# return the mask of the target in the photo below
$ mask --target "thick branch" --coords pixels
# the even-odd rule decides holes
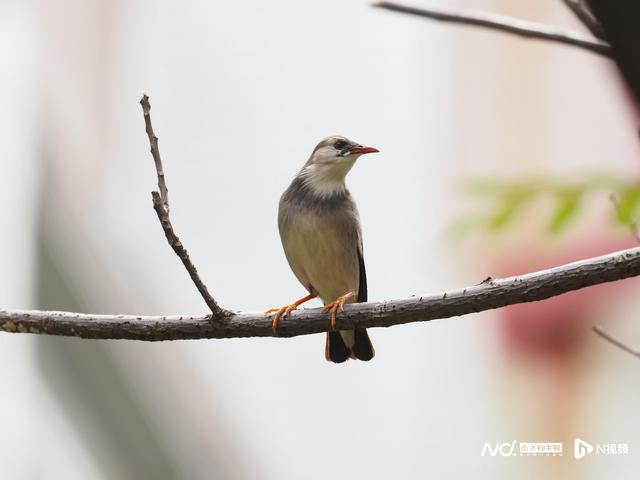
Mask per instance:
[[[155,134],[152,127],[150,112],[151,108],[148,95],[144,94],[140,102],[143,110],[146,131],[149,138],[150,146],[155,165],[158,182],[159,191],[152,191],[152,197],[153,205],[168,242],[171,247],[182,262],[199,292],[207,305],[211,310],[213,316],[210,318],[216,320],[225,314],[224,310],[220,307],[208,291],[207,287],[201,279],[194,264],[190,260],[188,253],[175,233],[169,215],[169,210],[168,191],[166,185],[158,144],[158,138]]]
[[[479,26],[498,30],[529,38],[534,38],[557,42],[579,47],[611,58],[612,54],[610,45],[604,41],[590,38],[576,32],[562,30],[552,26],[491,13],[486,13],[437,7],[429,7],[417,8],[393,2],[377,1],[372,5],[383,9],[430,18],[436,20]]]
[[[356,327],[385,327],[407,323],[453,317],[503,307],[509,305],[541,300],[586,287],[640,275],[640,248],[634,248],[538,272],[502,279],[491,279],[467,288],[433,295],[417,296],[401,300],[346,305],[345,312],[338,316],[338,326],[341,330]],[[62,312],[24,311],[0,311],[0,329],[10,332],[33,333],[107,339],[132,339],[152,341],[183,339],[250,337],[272,337],[271,319],[260,313],[220,313],[219,321],[211,322],[209,316],[173,316],[153,317],[114,315],[96,315]],[[281,319],[277,336],[290,337],[327,331],[329,324],[329,314],[321,314],[319,309],[294,311],[289,317]]]

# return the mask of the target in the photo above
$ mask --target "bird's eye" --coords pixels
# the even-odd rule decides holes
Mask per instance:
[[[334,143],[334,148],[339,151],[341,151],[347,146],[347,142],[346,142],[343,140],[339,140]]]

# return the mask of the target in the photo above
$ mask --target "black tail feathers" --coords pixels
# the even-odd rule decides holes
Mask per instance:
[[[362,328],[359,328],[354,331],[354,344],[352,348],[352,351],[356,358],[363,361],[368,361],[372,359],[375,355],[375,351],[369,337],[366,329]]]
[[[327,332],[326,340],[325,355],[326,359],[335,363],[342,363],[351,358],[367,361],[374,357],[375,353],[366,329],[356,329],[354,332],[354,343],[351,349],[346,345],[342,336],[339,331]]]
[[[326,359],[335,363],[342,363],[351,357],[351,351],[346,345],[339,331],[332,331],[327,333],[326,339],[325,356]]]

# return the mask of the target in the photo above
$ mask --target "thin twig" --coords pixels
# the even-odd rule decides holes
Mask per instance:
[[[580,0],[563,0],[564,3],[595,37],[606,42],[606,36],[603,28],[586,4]]]
[[[640,358],[640,351],[632,348],[616,339],[611,336],[603,330],[601,326],[593,326],[592,328],[594,332],[612,344],[625,351],[639,358]]]
[[[388,10],[430,18],[435,20],[459,23],[490,28],[529,38],[534,38],[557,42],[579,47],[608,57],[612,57],[611,47],[608,43],[598,39],[592,39],[576,32],[562,30],[553,26],[538,23],[491,13],[484,13],[466,10],[459,10],[437,7],[427,7],[417,8],[393,2],[381,1],[374,1],[373,6]]]
[[[145,125],[145,129],[149,139],[150,147],[156,170],[158,182],[159,194],[164,208],[168,216],[169,210],[168,190],[166,185],[164,172],[158,145],[158,139],[153,130],[150,113],[151,106],[149,102],[149,98],[145,93],[140,101],[143,111]]]
[[[208,291],[206,286],[201,279],[196,268],[190,259],[188,253],[175,233],[169,217],[168,191],[166,185],[158,144],[158,139],[153,130],[151,121],[149,97],[145,93],[140,102],[142,106],[146,131],[148,136],[157,174],[159,191],[152,191],[152,198],[154,210],[155,210],[169,244],[176,254],[181,260],[196,287],[207,305],[210,309],[213,315],[213,319],[218,320],[223,319],[227,312],[222,309]]]
[[[628,225],[630,230],[636,241],[640,242],[640,230],[636,220],[632,219]],[[614,207],[619,218],[623,217],[622,216],[622,210],[619,202],[616,196],[612,193],[609,197]]]
[[[640,275],[640,248],[634,248],[541,271],[479,284],[455,291],[385,302],[352,304],[345,306],[345,312],[338,315],[338,328],[342,330],[358,327],[383,327],[464,315],[520,303],[542,300],[578,289]],[[149,341],[204,338],[267,337],[274,336],[270,318],[261,313],[224,313],[223,321],[211,322],[208,316],[193,316],[153,317],[110,315],[93,315],[63,312],[23,311],[0,311],[0,330],[11,332],[74,336],[86,338],[136,339]],[[290,316],[280,319],[277,337],[289,337],[324,332],[330,328],[330,314],[322,314],[320,309],[294,311]]]

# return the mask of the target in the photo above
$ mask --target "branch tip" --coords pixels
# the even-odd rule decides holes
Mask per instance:
[[[139,102],[143,109],[143,113],[144,115],[148,115],[151,107],[149,102],[149,98],[147,94],[143,94],[143,96]]]

